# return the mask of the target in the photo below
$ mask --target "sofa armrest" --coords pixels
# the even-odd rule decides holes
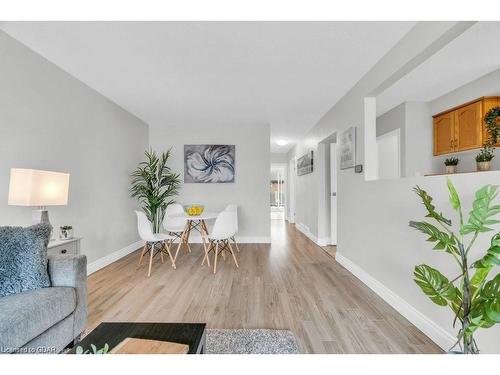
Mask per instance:
[[[48,271],[52,286],[56,287],[60,286],[73,287],[76,291],[76,307],[74,313],[74,338],[78,337],[83,332],[86,327],[87,321],[87,261],[86,256],[82,255],[54,255],[48,257]]]

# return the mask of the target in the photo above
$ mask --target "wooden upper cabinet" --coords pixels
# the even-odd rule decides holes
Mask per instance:
[[[484,116],[488,110],[496,106],[500,106],[500,97],[484,97],[433,116],[434,136],[434,155],[439,155],[481,148],[488,135],[485,127]],[[500,142],[496,145],[500,146]]]
[[[434,155],[440,155],[449,153],[454,152],[454,118],[453,113],[449,112],[434,118],[433,124],[434,128]]]
[[[453,112],[455,119],[454,124],[455,122],[455,151],[462,151],[480,148],[482,144],[483,133],[482,128],[482,105],[481,101],[476,102],[460,108]]]

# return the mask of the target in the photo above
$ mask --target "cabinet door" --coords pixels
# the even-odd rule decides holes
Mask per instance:
[[[460,108],[455,111],[455,129],[456,151],[461,151],[479,148],[482,146],[483,133],[482,120],[482,108],[481,101],[478,101]]]
[[[496,97],[489,97],[484,99],[483,104],[482,122],[483,130],[483,142],[485,142],[489,137],[484,120],[484,117],[489,110],[494,107],[500,106],[500,98]],[[500,139],[495,146],[500,148]],[[500,127],[500,119],[497,119],[497,123]]]
[[[449,112],[434,118],[433,122],[434,132],[434,155],[438,155],[450,153],[454,151],[454,119],[453,112]]]

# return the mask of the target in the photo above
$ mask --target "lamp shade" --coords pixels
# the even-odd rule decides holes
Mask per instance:
[[[67,205],[69,184],[69,174],[56,172],[30,169],[11,168],[10,177],[8,204],[16,206],[44,206]]]

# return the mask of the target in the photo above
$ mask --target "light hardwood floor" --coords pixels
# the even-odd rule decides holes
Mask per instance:
[[[217,274],[213,275],[208,268],[200,265],[203,257],[201,245],[192,245],[192,254],[181,254],[177,261],[177,270],[173,270],[168,261],[162,264],[158,260],[153,264],[152,276],[148,279],[146,266],[136,269],[140,252],[135,252],[91,275],[88,281],[89,303],[89,329],[104,321],[206,322],[209,328],[261,328],[290,329],[296,336],[301,352],[306,353],[438,353],[442,351],[427,337],[340,265],[321,248],[314,244],[291,225],[282,221],[272,220],[272,244],[240,244],[241,253],[237,254],[240,268],[236,269],[231,258],[226,256],[225,261],[220,261]]]

